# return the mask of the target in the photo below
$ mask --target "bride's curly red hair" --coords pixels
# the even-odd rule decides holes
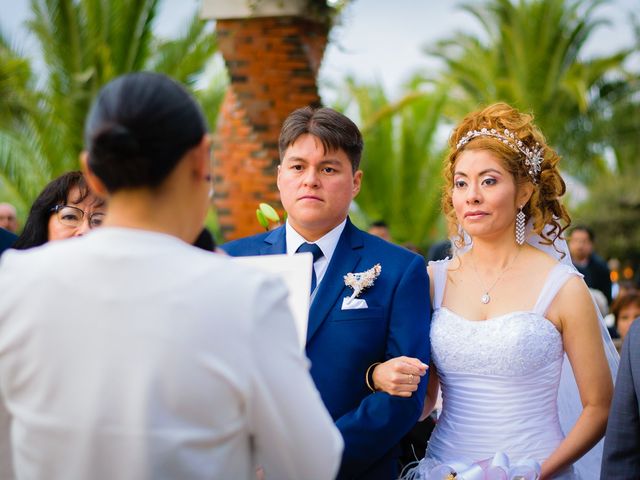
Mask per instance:
[[[571,220],[566,208],[560,203],[560,198],[566,191],[566,186],[557,167],[560,157],[547,143],[542,133],[533,123],[533,116],[519,111],[505,103],[496,103],[466,116],[453,131],[449,139],[450,152],[445,162],[444,171],[445,184],[443,190],[442,207],[446,217],[450,235],[460,248],[465,242],[461,233],[452,202],[453,184],[455,164],[460,153],[466,150],[486,150],[497,156],[513,177],[517,186],[531,181],[534,188],[531,198],[523,210],[528,220],[533,217],[533,230],[552,246],[555,241],[570,224]],[[540,174],[535,184],[529,174],[522,154],[513,150],[498,139],[487,136],[480,136],[472,139],[458,149],[457,144],[466,133],[472,130],[479,130],[483,128],[494,129],[500,132],[506,129],[513,133],[527,146],[534,146],[537,142],[543,149],[543,158]],[[551,225],[551,229],[545,231],[546,225]]]

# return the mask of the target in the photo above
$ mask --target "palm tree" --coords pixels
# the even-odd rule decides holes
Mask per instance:
[[[32,18],[27,25],[39,43],[47,77],[30,106],[31,113],[11,129],[0,129],[0,168],[5,180],[0,186],[2,195],[10,198],[24,210],[47,181],[65,171],[78,168],[78,157],[83,145],[83,124],[92,100],[103,85],[116,76],[132,71],[151,70],[166,73],[193,88],[205,67],[218,48],[212,30],[194,14],[181,38],[164,40],[154,36],[153,26],[160,4],[158,0],[31,0]],[[216,114],[224,84],[218,79],[203,98],[209,102],[205,107],[210,117]]]
[[[484,34],[480,37],[461,32],[448,39],[439,42],[427,52],[443,60],[446,69],[442,82],[451,86],[452,116],[459,118],[479,106],[499,101],[505,101],[520,109],[533,112],[536,116],[537,122],[548,138],[565,156],[565,167],[582,179],[589,178],[593,170],[604,164],[599,149],[582,148],[578,152],[572,147],[590,145],[589,123],[584,121],[597,94],[596,86],[613,72],[621,72],[624,61],[633,49],[628,49],[611,55],[582,60],[584,47],[594,30],[606,22],[596,17],[595,12],[602,0],[488,0],[481,4],[469,2],[461,7],[480,23]]]
[[[0,31],[0,126],[5,127],[22,118],[29,113],[32,105],[32,99],[30,93],[32,75],[30,62],[19,54],[10,43],[8,39]]]
[[[358,112],[365,145],[361,166],[365,173],[360,194],[356,199],[357,211],[363,214],[360,224],[382,219],[389,225],[392,237],[399,243],[410,242],[421,247],[445,234],[440,221],[441,170],[445,141],[438,136],[447,97],[442,90],[424,92],[417,89],[417,85],[411,85],[406,95],[397,102],[391,103],[380,85],[357,84],[349,78],[346,83],[347,96],[353,100],[354,106],[343,101],[336,107],[343,110],[355,107]]]

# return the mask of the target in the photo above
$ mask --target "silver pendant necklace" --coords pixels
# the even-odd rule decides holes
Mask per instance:
[[[468,253],[471,261],[471,265],[475,275],[481,288],[484,292],[479,301],[483,304],[488,304],[491,300],[490,291],[495,287],[498,282],[502,277],[506,271],[510,269],[513,265],[518,257],[520,252],[523,249],[518,248],[517,252],[512,261],[505,267],[501,271],[494,282],[493,282],[489,288],[485,288],[476,268],[474,259],[473,258],[472,250]]]

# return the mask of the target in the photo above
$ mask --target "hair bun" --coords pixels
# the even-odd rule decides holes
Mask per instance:
[[[130,130],[122,124],[109,124],[98,131],[92,141],[92,157],[97,157],[96,160],[100,161],[100,157],[117,158],[125,160],[135,157],[140,153],[140,145]]]
[[[85,126],[85,143],[88,153],[88,164],[93,172],[104,184],[107,190],[112,193],[120,189],[143,187],[154,188],[161,184],[188,151],[199,144],[207,130],[205,117],[197,103],[184,87],[165,75],[147,72],[125,74],[113,80],[101,89],[90,110]]]

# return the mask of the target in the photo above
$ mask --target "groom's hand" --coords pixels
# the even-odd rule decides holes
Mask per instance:
[[[372,376],[374,387],[377,391],[385,392],[391,395],[403,397],[410,397],[417,389],[421,379],[427,372],[428,366],[418,359],[404,356],[400,356],[389,360],[376,366],[373,371]]]

